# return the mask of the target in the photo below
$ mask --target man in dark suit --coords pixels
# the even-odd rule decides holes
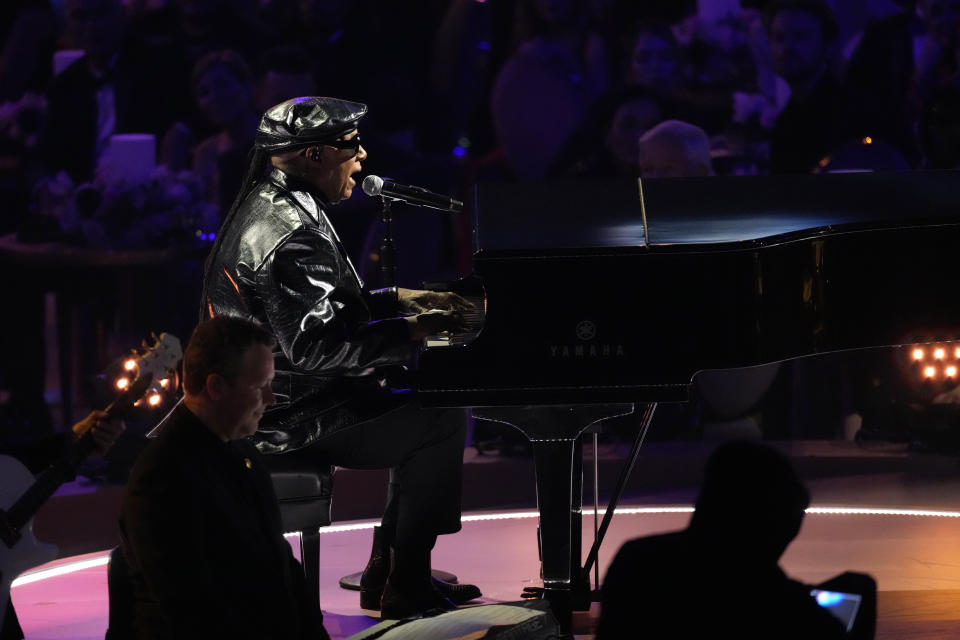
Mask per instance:
[[[309,598],[302,571],[282,533],[279,509],[268,472],[250,440],[265,409],[273,403],[273,337],[259,326],[240,318],[220,317],[200,325],[193,334],[184,357],[184,402],[178,406],[160,437],[145,450],[131,472],[120,517],[124,554],[133,586],[135,638],[327,639],[318,603]]]

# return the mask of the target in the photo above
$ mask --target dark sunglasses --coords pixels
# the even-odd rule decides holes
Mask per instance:
[[[326,146],[330,146],[342,150],[352,150],[354,154],[358,153],[360,145],[361,147],[360,134],[348,140],[336,140],[322,143]]]

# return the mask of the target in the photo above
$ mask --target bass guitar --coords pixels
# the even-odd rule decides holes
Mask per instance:
[[[90,429],[71,442],[64,453],[36,477],[20,461],[10,456],[0,455],[0,629],[3,627],[8,608],[11,583],[21,572],[56,558],[56,547],[38,542],[32,532],[32,519],[43,504],[63,483],[75,478],[80,463],[97,447]],[[157,404],[162,394],[168,391],[171,377],[183,355],[179,338],[163,332],[151,347],[145,344],[142,353],[135,352],[123,362],[123,373],[113,384],[121,393],[104,410],[108,419],[122,418],[135,406]]]

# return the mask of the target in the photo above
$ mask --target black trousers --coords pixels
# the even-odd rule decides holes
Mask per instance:
[[[311,452],[330,464],[353,469],[372,469],[395,468],[398,482],[384,516],[383,527],[394,530],[394,543],[396,547],[430,545],[437,535],[458,532],[460,528],[463,456],[466,432],[466,412],[462,409],[424,409],[410,403],[371,420],[348,427],[322,438],[304,450],[305,454]]]

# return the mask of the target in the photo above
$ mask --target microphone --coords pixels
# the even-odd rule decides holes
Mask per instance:
[[[375,175],[369,175],[362,181],[362,189],[368,196],[381,196],[401,200],[415,205],[437,209],[448,212],[460,212],[463,206],[462,202],[445,195],[434,193],[420,187],[400,184],[389,180],[385,180]]]

